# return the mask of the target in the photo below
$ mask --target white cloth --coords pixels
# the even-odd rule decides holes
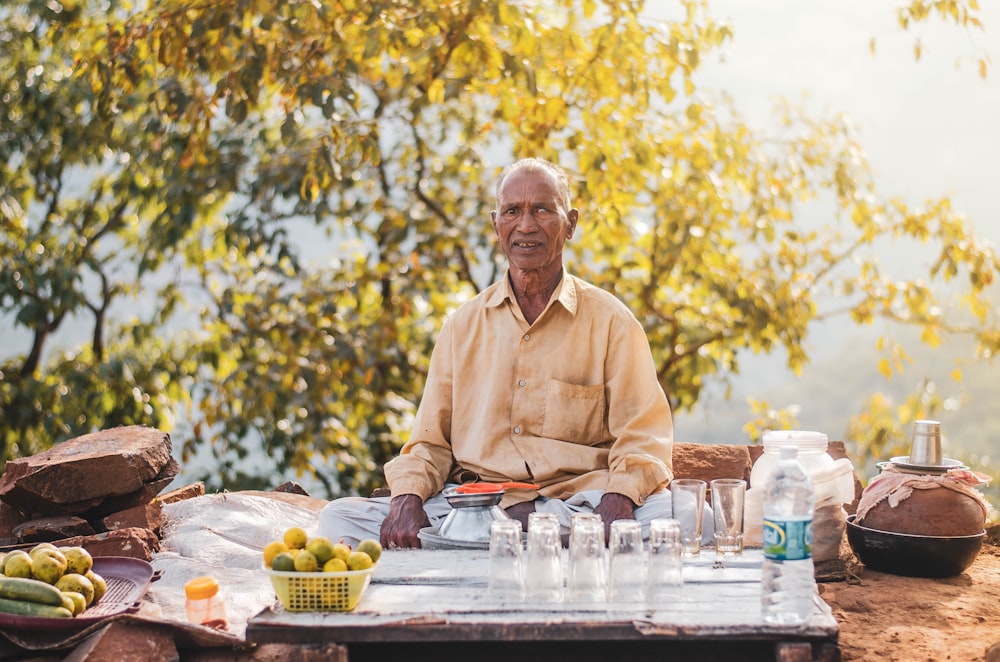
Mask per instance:
[[[186,621],[184,583],[198,576],[212,576],[219,582],[229,622],[228,633],[244,638],[247,621],[254,615],[275,602],[275,594],[269,579],[262,573],[264,545],[273,540],[280,540],[288,527],[300,526],[313,536],[319,509],[324,505],[322,500],[294,494],[249,492],[209,494],[165,505],[162,529],[161,551],[150,561],[160,576],[150,586],[140,610],[140,615],[169,620]]]
[[[381,524],[389,512],[391,497],[345,497],[331,502],[321,510],[318,527],[318,533],[335,541],[343,541],[353,546],[365,538],[379,539]],[[599,504],[604,492],[600,490],[586,490],[564,500],[541,497],[535,502],[536,511],[556,514],[559,518],[562,535],[568,535],[572,514],[576,512],[592,512]],[[670,518],[672,513],[671,496],[669,491],[650,495],[644,504],[635,509],[635,519],[641,523],[643,539],[648,539],[649,521],[658,518]],[[439,492],[425,501],[423,505],[432,527],[438,527],[453,509]],[[702,543],[707,544],[714,540],[714,522],[711,509],[706,503],[703,512],[703,530]]]

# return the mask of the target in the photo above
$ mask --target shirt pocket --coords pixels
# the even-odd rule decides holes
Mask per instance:
[[[542,432],[544,437],[588,445],[593,445],[604,441],[605,394],[603,385],[578,385],[551,379],[547,382],[545,394],[545,411]]]

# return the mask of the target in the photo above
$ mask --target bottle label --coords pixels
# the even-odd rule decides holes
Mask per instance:
[[[811,558],[813,533],[811,519],[778,521],[764,518],[762,530],[764,556],[768,559],[782,561],[786,560],[791,561]]]

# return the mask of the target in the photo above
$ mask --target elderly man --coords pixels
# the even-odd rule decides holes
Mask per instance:
[[[562,168],[543,160],[531,158],[517,161],[502,172],[496,185],[496,209],[491,212],[493,228],[509,266],[503,278],[460,307],[444,324],[434,350],[424,392],[409,439],[398,456],[384,466],[392,497],[339,499],[326,506],[320,517],[319,534],[349,542],[376,535],[388,549],[420,547],[419,530],[439,523],[451,509],[440,493],[448,484],[479,480],[489,482],[521,481],[538,484],[538,490],[509,490],[500,505],[523,524],[532,510],[556,513],[566,531],[573,511],[594,511],[609,525],[613,520],[634,518],[646,524],[655,517],[670,517],[669,493],[663,491],[671,479],[672,420],[668,402],[658,382],[645,333],[633,314],[616,297],[565,272],[563,264],[564,245],[575,233],[580,213],[571,207],[568,180]],[[711,534],[711,518],[707,518],[706,540]]]

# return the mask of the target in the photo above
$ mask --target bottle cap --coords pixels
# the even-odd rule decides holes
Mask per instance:
[[[211,598],[218,593],[219,587],[218,581],[212,577],[204,576],[202,577],[197,577],[187,582],[184,587],[187,598],[194,600]]]

